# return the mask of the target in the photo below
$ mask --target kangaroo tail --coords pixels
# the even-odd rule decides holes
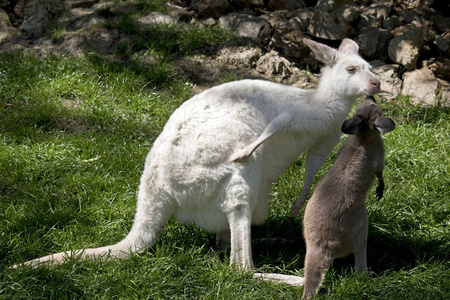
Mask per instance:
[[[23,265],[35,267],[43,265],[54,264],[60,264],[66,262],[70,259],[80,259],[107,260],[113,258],[117,258],[122,259],[130,257],[132,253],[140,252],[155,245],[159,237],[172,214],[172,210],[167,204],[168,202],[155,201],[153,202],[148,199],[159,199],[161,196],[149,195],[147,188],[147,184],[141,184],[138,198],[136,214],[132,228],[126,237],[121,241],[116,244],[97,248],[90,248],[77,250],[67,251],[49,255],[12,266],[13,269]],[[142,181],[146,180],[145,176]]]
[[[130,240],[128,237],[116,244],[102,247],[81,249],[62,252],[49,255],[12,266],[12,268],[17,268],[21,266],[28,266],[37,267],[52,264],[59,264],[64,263],[72,259],[80,259],[107,260],[113,258],[118,258],[122,259],[127,258],[133,253],[145,250],[146,247],[142,245],[137,245],[143,243],[136,243],[136,241]]]
[[[114,258],[125,259],[129,257],[134,253],[142,252],[146,249],[155,245],[159,236],[163,230],[163,228],[168,218],[161,218],[161,216],[154,222],[144,221],[140,218],[136,218],[131,230],[127,236],[121,241],[115,244],[107,246],[95,248],[89,248],[62,252],[49,255],[12,266],[12,268],[17,268],[21,266],[28,266],[37,267],[52,264],[61,264],[66,262],[71,259],[83,260],[87,259],[98,260],[106,260]]]

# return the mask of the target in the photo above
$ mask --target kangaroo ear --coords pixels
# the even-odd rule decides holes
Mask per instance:
[[[316,42],[309,39],[303,39],[303,43],[304,43],[312,50],[315,55],[317,59],[329,65],[333,65],[335,63],[337,54],[337,50],[334,49],[326,45],[319,43]]]
[[[345,134],[354,135],[357,129],[357,128],[361,123],[362,122],[360,118],[356,117],[354,117],[345,121],[344,122],[341,127],[341,131]]]
[[[389,118],[383,118],[379,117],[381,118],[377,118],[374,123],[377,129],[383,134],[384,134],[393,130],[397,127],[396,126],[393,120]]]
[[[350,39],[346,38],[344,38],[339,48],[339,52],[346,53],[350,53],[357,54],[359,49],[359,47],[357,43]]]

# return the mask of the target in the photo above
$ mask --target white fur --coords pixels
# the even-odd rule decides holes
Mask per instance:
[[[125,239],[117,244],[100,248],[58,253],[27,262],[33,265],[47,261],[60,262],[68,256],[75,254],[82,258],[89,257],[127,257],[132,252],[139,251],[154,245],[168,220],[173,216],[181,223],[194,223],[206,230],[228,238],[231,242],[231,264],[240,269],[253,270],[250,225],[263,223],[268,212],[268,196],[271,185],[300,154],[307,152],[305,185],[300,199],[295,202],[299,208],[308,194],[314,175],[339,140],[341,126],[357,97],[378,92],[380,83],[369,70],[369,64],[357,54],[357,46],[353,41],[345,39],[339,51],[309,40],[304,40],[319,59],[326,63],[318,89],[308,91],[272,82],[256,80],[244,80],[228,83],[209,89],[187,101],[174,112],[148,154],[139,189],[135,219],[131,230]],[[356,73],[351,75],[347,69],[351,65]]]

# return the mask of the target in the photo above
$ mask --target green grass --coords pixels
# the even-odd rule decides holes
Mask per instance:
[[[128,31],[146,38],[131,46],[124,45],[113,58],[90,53],[83,58],[64,56],[35,57],[21,53],[3,54],[0,58],[0,299],[295,299],[301,296],[302,288],[266,283],[229,269],[229,253],[216,250],[214,236],[193,226],[186,227],[170,221],[157,246],[128,260],[109,262],[70,262],[64,265],[37,269],[25,268],[14,270],[7,268],[16,263],[63,250],[105,245],[117,242],[127,234],[134,216],[136,193],[146,154],[172,112],[184,101],[192,96],[191,84],[176,72],[173,62],[177,55],[186,55],[205,45],[227,40],[230,36],[216,28],[203,28],[172,26],[153,28],[134,27],[133,16],[128,16],[121,26],[128,22]],[[370,221],[368,248],[369,274],[358,278],[352,271],[352,258],[336,260],[328,272],[317,299],[450,299],[450,178],[450,109],[442,107],[418,107],[409,103],[403,96],[394,102],[380,102],[385,114],[396,121],[397,129],[385,135],[386,158],[385,179],[387,187],[384,198],[378,201],[371,190],[367,202]],[[301,218],[287,218],[290,206],[300,193],[304,174],[302,157],[272,187],[269,217],[264,225],[253,228],[253,250],[255,265],[262,271],[302,275],[305,249],[301,232]],[[335,158],[334,152],[317,175],[316,180],[324,174]],[[140,1],[143,9],[149,9],[146,1]],[[57,29],[58,35],[64,34],[63,29]]]

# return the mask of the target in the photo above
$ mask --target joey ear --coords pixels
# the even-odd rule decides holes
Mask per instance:
[[[377,129],[383,134],[384,134],[393,130],[397,127],[396,126],[393,120],[389,118],[383,118],[379,117],[381,118],[377,118],[374,123]]]
[[[346,53],[350,53],[357,54],[359,49],[359,47],[357,43],[350,39],[346,38],[344,38],[339,48],[339,52]]]
[[[337,54],[337,50],[334,49],[324,44],[318,43],[312,40],[308,39],[303,39],[303,43],[305,43],[313,52],[317,59],[329,65],[333,65],[335,63]]]
[[[341,131],[345,134],[347,134],[351,135],[355,134],[357,127],[361,124],[362,120],[361,119],[357,117],[354,117],[345,121],[344,122],[341,127]]]

